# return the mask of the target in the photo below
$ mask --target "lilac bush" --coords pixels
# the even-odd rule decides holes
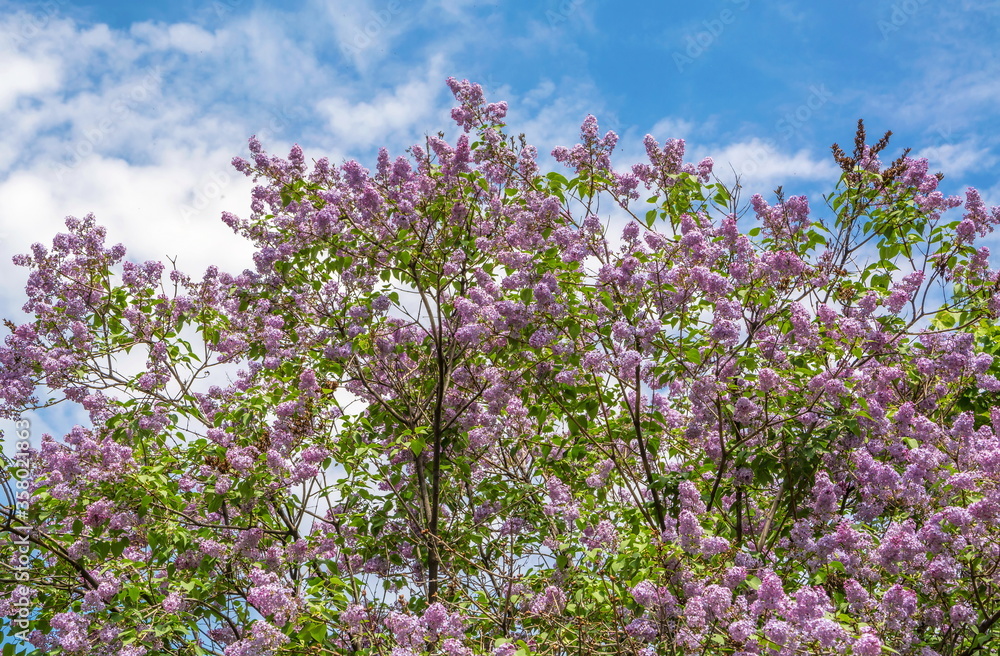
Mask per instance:
[[[61,401],[79,405],[89,420],[7,468],[2,613],[18,654],[417,654],[522,656],[528,654],[904,654],[964,656],[995,648],[1000,606],[1000,384],[995,363],[1000,280],[980,242],[1000,220],[972,188],[962,199],[943,195],[925,160],[902,156],[883,166],[889,134],[870,146],[860,121],[852,155],[832,147],[843,173],[820,212],[803,196],[741,197],[713,177],[713,161],[684,162],[684,141],[644,139],[649,161],[622,170],[611,165],[617,137],[588,116],[578,145],[551,151],[567,172],[541,172],[535,148],[504,133],[506,103],[487,103],[479,86],[451,79],[460,134],[453,144],[436,135],[394,160],[383,148],[372,172],[357,162],[308,161],[297,145],[285,159],[266,154],[258,141],[233,166],[256,181],[250,217],[222,216],[231,229],[255,245],[255,269],[233,275],[211,268],[198,280],[157,262],[131,263],[92,217],[67,219],[68,232],[14,260],[29,270],[25,325],[12,324],[0,354],[0,412],[14,421]],[[30,544],[27,570],[19,570],[21,544]],[[14,600],[31,597],[27,617]]]

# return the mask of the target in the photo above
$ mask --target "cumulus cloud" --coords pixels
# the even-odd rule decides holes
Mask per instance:
[[[927,157],[930,169],[943,171],[948,176],[961,177],[970,171],[980,168],[991,166],[996,162],[996,158],[990,153],[990,149],[983,146],[973,139],[968,139],[958,143],[946,143],[924,148],[912,156]]]
[[[191,23],[141,22],[121,30],[53,14],[36,16],[20,12],[0,19],[0,68],[0,118],[8,128],[0,145],[0,257],[5,261],[34,242],[48,243],[63,226],[63,217],[93,212],[109,229],[109,239],[124,242],[135,260],[179,257],[179,266],[197,276],[209,263],[237,271],[250,265],[251,248],[218,220],[223,209],[246,215],[252,183],[230,167],[233,155],[246,155],[246,138],[255,133],[269,151],[281,155],[297,140],[314,155],[352,156],[354,148],[364,150],[396,136],[408,146],[439,113],[439,124],[446,122],[445,63],[439,55],[411,64],[420,76],[401,75],[399,82],[349,79],[331,61],[320,62],[309,44],[295,38],[296,22],[309,16],[281,16],[263,7],[241,12],[228,12],[211,28]],[[19,297],[18,282],[3,292],[10,300]],[[316,104],[324,88],[340,92]],[[310,129],[329,120],[320,131]]]
[[[720,178],[739,176],[741,183],[745,188],[760,189],[771,189],[780,184],[807,181],[826,181],[835,182],[840,172],[833,160],[827,156],[820,157],[804,149],[793,152],[772,141],[756,138],[726,145],[712,154],[716,166],[715,170]]]
[[[21,97],[34,95],[55,90],[60,82],[61,70],[58,61],[51,57],[34,58],[8,51],[0,52],[0,66],[4,71],[4,82],[0,87],[0,112],[10,111]]]
[[[408,144],[430,125],[444,123],[442,111],[444,68],[439,58],[430,62],[420,79],[406,82],[394,88],[377,93],[372,100],[353,99],[340,95],[324,98],[317,103],[316,108],[326,120],[327,127],[341,146],[349,150],[359,148],[370,149],[384,143],[404,141]]]

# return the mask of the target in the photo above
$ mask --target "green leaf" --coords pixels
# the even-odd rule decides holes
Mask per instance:
[[[129,539],[123,539],[125,540],[120,540],[113,543],[110,550],[112,554],[116,557],[120,557],[122,554],[125,548],[127,548],[130,543]]]
[[[322,623],[317,623],[306,629],[309,637],[313,640],[319,643],[325,642],[327,637],[327,625]]]
[[[557,172],[549,172],[545,177],[552,182],[559,184],[563,186],[569,186],[569,180],[563,175]]]

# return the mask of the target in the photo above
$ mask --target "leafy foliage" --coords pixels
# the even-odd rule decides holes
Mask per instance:
[[[970,188],[961,220],[944,216],[963,201],[941,195],[925,161],[902,156],[883,169],[888,136],[869,147],[860,122],[852,157],[833,146],[843,173],[827,201],[830,218],[814,219],[805,197],[750,198],[750,217],[737,192],[712,178],[712,160],[684,164],[684,141],[645,139],[649,162],[620,173],[610,164],[617,137],[588,116],[578,145],[551,153],[572,175],[539,172],[536,149],[503,133],[506,103],[486,103],[478,85],[448,80],[459,102],[452,115],[465,130],[453,146],[436,136],[394,161],[382,150],[374,174],[356,162],[307,164],[297,145],[286,160],[270,156],[251,138],[252,160],[233,163],[256,182],[250,219],[222,218],[256,247],[256,270],[232,276],[211,268],[199,282],[155,262],[129,263],[91,218],[66,220],[69,232],[15,260],[30,269],[25,310],[36,319],[11,329],[0,355],[0,395],[4,414],[26,426],[35,410],[63,401],[80,404],[91,420],[8,467],[2,611],[9,631],[28,638],[14,653],[226,654],[668,654],[917,653],[967,656],[993,647],[1000,610],[1000,421],[994,360],[1000,279],[975,241],[1000,221]],[[614,206],[610,223],[598,217],[600,203]]]

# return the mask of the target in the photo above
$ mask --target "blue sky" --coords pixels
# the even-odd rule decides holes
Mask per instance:
[[[770,193],[780,183],[787,193],[809,193],[815,215],[824,216],[820,194],[831,190],[839,174],[828,152],[834,140],[850,147],[857,118],[865,118],[872,141],[889,128],[895,132],[889,158],[908,145],[946,175],[945,189],[954,194],[976,185],[990,204],[1000,204],[1000,53],[993,40],[1000,31],[1000,1],[961,0],[945,4],[921,0],[809,3],[722,0],[700,3],[581,0],[366,0],[110,2],[0,2],[0,315],[18,319],[25,272],[10,265],[10,256],[61,231],[64,216],[93,213],[137,260],[177,257],[179,267],[197,276],[211,263],[236,272],[249,265],[250,249],[218,220],[222,210],[248,214],[250,183],[230,168],[231,157],[246,153],[246,138],[257,133],[267,149],[283,155],[297,141],[310,157],[357,158],[370,167],[381,144],[396,154],[440,129],[455,136],[445,78],[453,76],[481,82],[492,100],[508,100],[510,130],[523,133],[543,152],[577,142],[579,125],[589,112],[621,136],[616,162],[622,169],[643,158],[642,136],[686,139],[691,162],[710,154],[723,178],[739,172],[746,192]]]

